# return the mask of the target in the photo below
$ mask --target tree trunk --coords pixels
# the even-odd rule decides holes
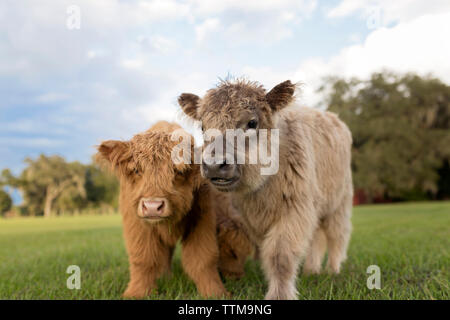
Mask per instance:
[[[71,182],[71,180],[67,180],[58,185],[49,185],[47,188],[45,201],[44,208],[44,217],[48,218],[49,217],[51,216],[52,212],[52,206],[53,202],[59,195]]]
[[[47,218],[51,217],[52,209],[52,205],[55,198],[55,189],[50,186],[47,187],[47,188],[44,206],[44,217]]]
[[[54,199],[54,197],[47,193],[45,200],[44,211],[44,217],[47,218],[51,217],[52,204]]]

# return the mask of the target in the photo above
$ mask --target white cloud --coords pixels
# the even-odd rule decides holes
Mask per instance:
[[[314,108],[319,102],[320,97],[316,93],[316,88],[320,85],[321,77],[327,74],[325,69],[318,70],[320,69],[312,62],[316,60],[311,60],[307,63],[303,64],[301,68],[297,70],[296,69],[281,72],[270,67],[256,68],[249,66],[243,67],[243,74],[250,79],[257,80],[263,84],[266,90],[270,90],[276,85],[286,80],[290,80],[299,84],[299,90],[297,93],[297,98],[302,105],[307,105]],[[314,68],[309,68],[309,65],[314,65]]]
[[[391,28],[381,28],[370,33],[363,44],[355,45],[345,48],[337,55],[327,61],[307,61],[303,66],[312,69],[318,69],[321,73],[325,71],[347,77],[352,76],[364,77],[375,71],[385,68],[400,72],[414,71],[422,74],[431,72],[449,82],[450,82],[450,43],[447,39],[450,32],[450,13],[425,15],[412,21],[400,24]]]
[[[40,103],[41,104],[55,103],[56,102],[64,101],[70,98],[69,94],[53,92],[47,92],[49,93],[40,94],[40,95],[36,97],[36,102]]]
[[[294,70],[285,72],[276,71],[269,67],[265,67],[257,68],[250,66],[245,66],[242,70],[242,76],[251,80],[258,80],[264,85],[267,90],[269,90],[276,85],[284,81],[288,80],[297,81],[292,77],[296,76]]]
[[[160,53],[166,54],[175,50],[177,46],[176,42],[168,38],[159,35],[155,35],[150,38],[150,42],[153,49]]]
[[[380,14],[382,25],[386,25],[392,22],[407,22],[427,14],[436,14],[446,12],[450,10],[450,1],[446,0],[434,0],[430,1],[416,0],[403,0],[399,1],[385,0],[341,0],[338,5],[332,8],[327,13],[328,18],[342,18],[354,14],[358,14],[364,18],[374,14]]]
[[[136,26],[145,26],[152,23],[159,23],[168,20],[172,20],[188,18],[191,10],[188,4],[183,1],[167,0],[135,1],[105,0],[98,0],[94,1],[88,0],[80,0],[75,3],[80,7],[81,13],[81,29],[86,28],[107,28],[111,30],[120,30],[127,26],[133,25]],[[66,7],[74,2],[70,0],[63,0],[63,6]]]
[[[336,75],[344,77],[354,77],[367,78],[371,73],[385,69],[400,73],[413,72],[424,75],[431,73],[450,84],[450,43],[447,39],[450,32],[450,13],[441,13],[443,14],[425,15],[411,21],[399,24],[391,28],[381,28],[370,33],[363,44],[346,47],[337,55],[327,60],[319,59],[310,60],[302,63],[298,71],[297,76],[316,87],[320,84],[322,77],[328,75]],[[307,97],[312,101],[318,101],[312,91]]]
[[[281,81],[289,79],[303,83],[301,101],[307,105],[314,106],[320,102],[320,98],[315,91],[322,83],[323,78],[330,75],[334,75],[348,78],[353,77],[368,78],[371,73],[383,70],[389,70],[400,73],[413,72],[423,75],[431,73],[450,84],[450,42],[448,38],[450,31],[450,12],[441,14],[425,15],[409,22],[401,23],[394,27],[377,29],[368,35],[363,44],[347,46],[330,59],[314,58],[303,61],[296,70],[284,72],[276,71],[271,68],[258,68],[246,67],[242,71],[255,79],[259,79],[269,88],[268,84],[273,85]]]
[[[367,3],[361,0],[343,0],[335,7],[334,7],[328,11],[327,16],[332,18],[337,17],[341,17],[349,15],[360,9],[366,5],[367,5]]]
[[[200,24],[195,27],[196,37],[197,42],[202,42],[210,35],[215,32],[217,32],[220,26],[220,20],[216,18],[208,18]]]
[[[4,146],[21,147],[36,148],[34,149],[43,148],[47,148],[51,147],[52,148],[61,146],[65,144],[65,142],[59,139],[51,139],[44,137],[21,138],[11,138],[13,137],[4,138],[0,137],[0,146]]]
[[[133,6],[129,6],[136,12],[136,15],[142,19],[142,22],[149,21],[149,19],[159,19],[157,20],[185,17],[189,15],[190,9],[188,4],[182,1],[166,0],[154,0],[152,1],[139,1],[137,8]]]
[[[191,0],[189,2],[194,12],[198,15],[205,15],[221,13],[230,10],[243,11],[247,12],[252,11],[252,12],[271,11],[290,11],[303,10],[308,12],[311,12],[316,6],[317,1],[293,0],[248,0],[244,1],[240,0],[226,0],[228,1],[214,0],[207,1],[199,0]]]
[[[90,49],[92,50],[88,50],[86,54],[86,57],[89,59],[101,58],[102,57],[107,53],[102,50],[98,50]]]
[[[214,33],[214,39],[218,37],[222,40],[233,46],[244,43],[270,44],[289,37],[292,35],[292,30],[300,20],[310,16],[312,12],[316,9],[317,1],[295,0],[251,0],[243,1],[239,0],[221,1],[210,1],[190,0],[193,17],[197,20],[201,20],[196,25],[197,42],[202,42],[208,34]]]
[[[142,67],[144,63],[141,59],[124,59],[122,62],[122,66],[126,68],[133,69],[137,69],[142,68]]]

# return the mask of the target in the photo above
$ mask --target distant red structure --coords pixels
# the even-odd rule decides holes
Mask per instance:
[[[388,198],[383,195],[379,195],[372,197],[372,199],[369,198],[364,190],[360,189],[354,191],[353,204],[354,206],[362,204],[373,203],[391,203],[393,199]]]
[[[364,191],[360,189],[359,190],[355,190],[354,193],[353,200],[353,204],[354,206],[367,203],[368,202],[367,197]]]

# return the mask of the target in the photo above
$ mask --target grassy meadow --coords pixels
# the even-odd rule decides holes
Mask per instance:
[[[385,205],[355,206],[353,217],[354,230],[346,262],[340,275],[299,276],[297,283],[301,299],[450,299],[450,202],[425,202]],[[33,218],[0,219],[0,299],[120,299],[128,280],[128,263],[121,232],[121,220],[119,215],[60,217],[47,219]],[[194,285],[182,271],[178,247],[173,263],[173,276],[160,278],[158,292],[148,299],[200,299]],[[249,260],[246,266],[246,276],[239,280],[225,280],[225,285],[235,299],[260,299],[264,297],[266,284],[258,262]],[[69,265],[78,265],[81,269],[81,290],[69,290],[66,286],[67,275],[66,270]],[[365,270],[371,265],[378,265],[381,270],[381,290],[369,290],[366,285],[368,275]]]

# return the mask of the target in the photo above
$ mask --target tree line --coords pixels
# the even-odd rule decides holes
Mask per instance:
[[[367,80],[330,77],[324,80],[323,84],[319,89],[327,109],[336,113],[349,126],[353,136],[352,163],[356,202],[366,202],[450,199],[450,86],[431,76],[420,77],[414,74],[400,75],[385,71],[374,74]],[[49,216],[66,212],[76,212],[82,210],[103,208],[116,209],[118,204],[118,182],[115,177],[101,170],[94,164],[87,165],[77,162],[66,162],[62,157],[42,155],[35,159],[27,158],[25,169],[16,177],[7,169],[3,170],[0,179],[0,186],[8,186],[20,190],[24,203],[14,209],[21,214]],[[9,212],[13,206],[10,195],[0,188],[0,213]]]
[[[37,159],[25,158],[26,166],[19,176],[14,176],[8,168],[3,170],[0,177],[0,185],[8,186],[19,190],[23,199],[23,203],[13,209],[20,215],[43,216],[48,217],[65,213],[86,212],[90,209],[97,210],[101,209],[108,211],[117,209],[119,185],[117,179],[109,173],[103,171],[97,166],[93,164],[86,165],[79,162],[68,162],[63,158],[56,155],[51,156],[41,155]],[[0,190],[0,212],[4,214],[12,208],[11,196],[5,191]]]
[[[328,110],[338,113],[340,117],[349,127],[353,134],[352,167],[356,197],[360,197],[360,202],[442,199],[450,199],[450,86],[431,76],[421,77],[414,74],[399,75],[389,72],[374,73],[369,80],[329,78],[319,90],[324,94]]]

